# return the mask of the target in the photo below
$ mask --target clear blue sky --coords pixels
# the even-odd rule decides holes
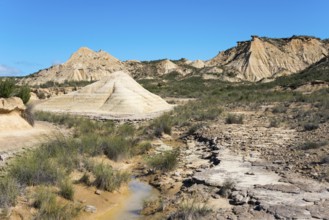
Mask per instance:
[[[329,0],[204,0],[63,0],[0,0],[0,75],[25,75],[50,66],[53,64],[65,62],[73,52],[83,45],[95,50],[103,49],[121,60],[133,59],[142,60],[151,60],[164,58],[175,59],[183,58],[208,60],[213,57],[220,51],[235,46],[236,42],[250,39],[250,35],[255,35],[273,37],[289,37],[293,35],[311,35],[323,38],[328,38],[329,6]]]

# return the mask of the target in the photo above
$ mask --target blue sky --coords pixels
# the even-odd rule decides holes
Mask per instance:
[[[140,60],[151,60],[164,58],[175,59],[183,58],[209,60],[220,51],[235,46],[237,41],[248,40],[251,35],[274,37],[289,37],[293,35],[310,35],[322,38],[329,38],[328,30],[329,12],[329,1],[325,0],[200,0],[168,0],[162,1],[152,0],[0,0],[0,75],[26,75],[55,64],[65,62],[73,52],[82,46],[86,46],[94,50],[104,50],[121,60],[135,59]]]

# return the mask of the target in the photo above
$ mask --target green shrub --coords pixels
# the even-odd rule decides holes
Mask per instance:
[[[122,172],[114,170],[113,169],[110,165],[102,164],[97,164],[99,165],[95,165],[92,169],[92,171],[95,177],[94,185],[99,189],[105,190],[111,192],[119,188],[122,184],[127,182],[129,179],[129,174],[125,172]]]
[[[59,185],[59,190],[60,188],[59,195],[60,195],[64,198],[70,200],[72,200],[73,202],[74,196],[74,188],[72,182],[71,183],[69,179],[65,179],[61,181]]]
[[[33,196],[33,207],[37,208],[39,209],[43,203],[50,203],[56,200],[56,196],[49,187],[44,186],[42,185],[36,189],[35,193]]]
[[[179,150],[175,149],[176,150],[167,151],[163,153],[158,154],[148,158],[147,161],[148,166],[154,169],[164,171],[169,171],[174,169],[178,163],[178,157],[180,153]]]
[[[14,206],[16,203],[16,199],[19,193],[19,191],[18,184],[16,180],[10,177],[5,176],[5,177],[0,178],[0,207],[3,208]]]
[[[65,176],[71,171],[79,166],[80,160],[77,146],[74,140],[68,139],[56,139],[58,140],[51,141],[42,145],[38,148],[26,153],[26,154],[21,157],[14,158],[9,167],[8,171],[10,176],[14,177],[19,183],[28,185],[49,184],[53,184],[58,182],[61,178]]]
[[[160,118],[155,119],[151,125],[152,128],[153,126],[153,132],[156,137],[161,137],[163,133],[169,134],[170,136],[173,123],[172,125],[172,123],[171,116],[167,113],[159,117]]]
[[[123,124],[119,126],[118,127],[116,131],[116,134],[120,136],[129,137],[133,137],[135,133],[135,129],[134,125],[125,123],[126,124]]]
[[[47,158],[43,158],[43,155],[38,152],[31,152],[23,157],[15,158],[14,160],[10,165],[8,171],[10,176],[16,179],[21,184],[27,185],[50,184],[55,184],[63,175],[64,177],[64,172],[60,165],[54,161],[52,161]]]
[[[139,155],[144,154],[150,150],[152,148],[152,144],[148,141],[144,141],[140,143],[135,147],[133,149],[134,152],[132,153],[135,155]]]
[[[15,89],[15,81],[12,79],[6,79],[4,80],[0,80],[0,98],[7,98],[11,97],[14,93]]]
[[[243,124],[243,116],[241,115],[237,116],[239,115],[229,114],[225,120],[225,123],[228,124]]]
[[[40,187],[37,191],[34,197],[34,207],[38,209],[38,213],[35,215],[34,219],[38,220],[49,219],[68,220],[72,219],[78,215],[81,210],[81,207],[70,204],[65,205],[61,205],[56,199],[56,195],[47,187]]]
[[[181,203],[179,209],[173,214],[169,217],[169,219],[174,220],[196,220],[203,219],[212,212],[212,209],[204,202],[196,202],[195,198],[190,201],[186,200]]]
[[[15,95],[16,96],[22,99],[23,103],[26,104],[29,100],[31,95],[30,94],[31,90],[30,89],[27,85],[24,85],[20,87]]]
[[[111,137],[106,137],[102,138],[101,143],[101,147],[104,151],[104,153],[109,159],[117,161],[131,156],[132,148],[132,141],[128,140],[121,136],[109,136]]]

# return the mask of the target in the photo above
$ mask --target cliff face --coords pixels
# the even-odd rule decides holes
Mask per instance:
[[[207,66],[221,66],[227,71],[234,74],[234,77],[242,80],[251,81],[258,81],[262,79],[275,77],[283,75],[287,75],[298,72],[304,69],[328,55],[328,50],[329,42],[325,40],[323,41],[317,38],[305,36],[294,36],[290,38],[273,39],[269,38],[262,38],[255,36],[253,36],[251,41],[239,42],[237,46],[220,53],[214,58],[207,62]]]
[[[87,48],[83,47],[73,54],[68,61],[63,64],[53,66],[49,68],[43,70],[27,78],[23,79],[22,83],[26,83],[32,85],[38,85],[43,84],[49,81],[57,82],[62,83],[66,81],[92,81],[99,80],[104,77],[109,75],[113,72],[124,69],[123,64],[117,59],[104,51],[95,52]]]

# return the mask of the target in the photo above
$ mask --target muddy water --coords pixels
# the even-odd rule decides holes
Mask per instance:
[[[143,202],[147,199],[151,199],[155,198],[159,195],[158,191],[146,183],[139,181],[135,179],[129,183],[129,196],[123,201],[115,207],[110,210],[97,218],[99,220],[117,220],[115,219],[122,220],[132,220],[141,218],[140,212],[143,207]]]

